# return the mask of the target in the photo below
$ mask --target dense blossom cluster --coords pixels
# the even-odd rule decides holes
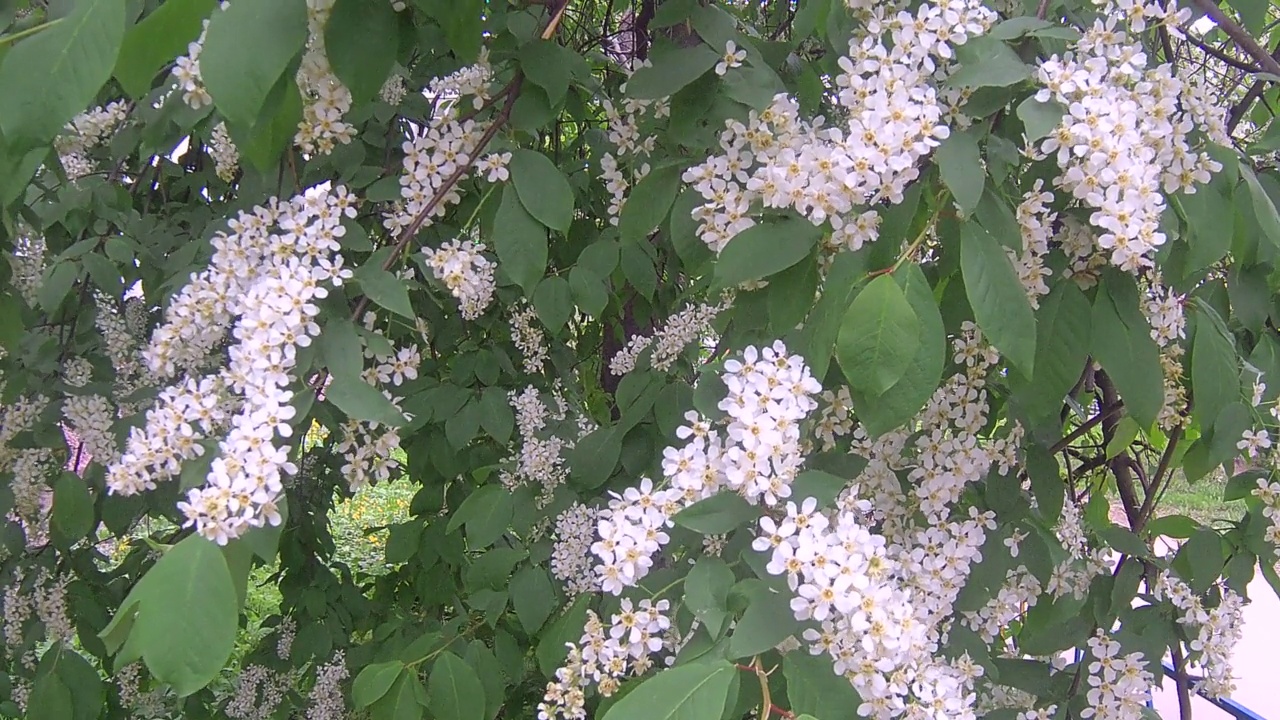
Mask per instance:
[[[1187,412],[1188,398],[1183,376],[1182,358],[1185,351],[1181,341],[1185,339],[1186,322],[1184,308],[1185,297],[1162,283],[1158,273],[1152,273],[1143,299],[1142,310],[1151,328],[1151,336],[1160,349],[1164,395],[1164,401],[1157,419],[1162,429],[1167,432],[1187,422]]]
[[[325,284],[337,285],[351,275],[338,252],[342,218],[355,215],[355,198],[343,188],[310,191],[287,201],[275,201],[243,213],[213,240],[214,252],[209,268],[199,273],[173,298],[143,357],[157,378],[169,378],[182,371],[188,375],[163,390],[158,401],[147,413],[145,428],[133,428],[122,457],[108,469],[108,491],[127,495],[156,488],[157,483],[175,477],[184,462],[215,451],[204,487],[192,488],[180,508],[196,531],[223,544],[251,527],[281,522],[277,505],[284,477],[297,470],[275,438],[292,436],[294,369],[297,351],[319,333],[317,302],[328,294]],[[223,367],[220,350],[229,334],[232,341]],[[200,441],[221,435],[215,450]],[[210,365],[221,368],[211,373],[205,371]]]
[[[1111,263],[1131,272],[1151,265],[1153,251],[1166,241],[1158,222],[1166,205],[1163,192],[1194,192],[1196,184],[1206,182],[1222,165],[1191,146],[1191,131],[1198,127],[1213,142],[1230,146],[1225,129],[1226,107],[1214,104],[1196,81],[1179,77],[1168,63],[1149,69],[1143,44],[1119,26],[1118,18],[1126,17],[1133,32],[1141,32],[1150,21],[1175,29],[1190,17],[1190,9],[1178,10],[1175,3],[1110,3],[1069,54],[1056,56],[1039,63],[1038,78],[1044,86],[1035,97],[1041,102],[1055,101],[1066,109],[1062,124],[1032,150],[1037,157],[1054,155],[1062,171],[1054,182],[1091,210],[1090,223],[1102,232],[1095,238],[1098,248],[1110,254]]]
[[[1166,571],[1158,578],[1155,589],[1156,598],[1169,600],[1180,612],[1178,620],[1193,638],[1189,644],[1191,654],[1189,658],[1192,672],[1203,673],[1193,690],[1212,698],[1228,698],[1235,689],[1230,659],[1235,645],[1242,639],[1244,599],[1227,587],[1219,587],[1220,598],[1218,604],[1211,608],[1184,582]]]
[[[209,141],[209,152],[215,163],[215,172],[219,178],[228,183],[233,181],[239,168],[239,152],[226,127],[225,123],[220,123],[212,129]]]
[[[368,485],[389,480],[401,469],[396,453],[400,448],[400,438],[396,429],[376,422],[348,418],[340,427],[341,436],[333,449],[342,456],[341,472],[352,492]],[[387,341],[383,347],[371,342],[365,347],[364,356],[372,361],[363,371],[363,378],[366,383],[379,389],[392,405],[400,408],[401,398],[395,395],[393,390],[408,381],[416,379],[422,358],[415,344],[396,349]],[[370,312],[365,319],[365,329],[372,336],[380,336],[372,327],[377,316]]]
[[[1086,642],[1089,650],[1087,705],[1081,712],[1081,717],[1087,720],[1094,717],[1118,720],[1137,720],[1145,716],[1146,705],[1154,679],[1153,675],[1146,669],[1146,663],[1141,652],[1122,653],[1122,646],[1099,629],[1095,635]]]
[[[513,341],[522,354],[522,367],[527,374],[538,374],[542,372],[548,356],[548,345],[544,334],[540,326],[536,312],[531,305],[526,304],[511,314],[510,324]]]
[[[648,363],[652,368],[661,372],[667,372],[682,355],[686,347],[696,342],[714,343],[715,332],[713,326],[716,317],[730,307],[731,299],[726,295],[719,304],[702,303],[686,305],[684,309],[668,318],[664,325],[652,335],[633,335],[624,348],[618,351],[610,361],[610,372],[614,375],[624,375],[634,370],[642,354],[652,348]]]
[[[199,109],[213,104],[213,100],[205,87],[200,65],[200,58],[211,19],[207,18],[203,20],[202,31],[196,40],[188,44],[187,54],[177,58],[172,73],[173,77],[177,84],[177,89],[182,95],[182,100],[193,109]],[[221,0],[219,7],[224,11],[230,3],[225,0]]]
[[[494,276],[496,264],[485,255],[486,244],[467,240],[451,240],[434,250],[425,250],[426,262],[437,280],[441,281],[458,301],[464,319],[473,320],[481,316],[492,302],[496,286]]]
[[[130,108],[124,101],[116,101],[103,106],[91,109],[74,117],[67,125],[64,132],[56,138],[54,144],[61,164],[69,179],[74,180],[96,171],[96,166],[88,154],[91,150],[109,140],[117,128],[125,122]]]
[[[797,101],[779,94],[765,111],[752,112],[747,122],[729,121],[720,139],[721,153],[690,169],[683,176],[707,202],[694,210],[701,239],[717,253],[736,235],[755,224],[750,214],[757,203],[769,208],[791,208],[816,224],[831,222],[834,246],[856,248],[875,237],[876,221],[865,215],[864,206],[881,201],[900,202],[907,185],[919,176],[919,161],[951,133],[943,122],[945,109],[933,82],[933,71],[953,58],[953,47],[985,32],[995,21],[995,14],[978,2],[967,0],[947,0],[922,4],[914,11],[871,13],[865,34],[850,39],[849,55],[839,59],[840,73],[834,78],[836,99],[848,118],[847,125],[826,125],[821,117],[811,122],[801,117]]]
[[[343,119],[353,103],[351,93],[332,71],[325,50],[325,29],[336,0],[310,0],[307,4],[307,18],[308,36],[306,48],[295,79],[303,99],[303,119],[299,122],[294,141],[304,152],[326,154],[332,151],[336,143],[347,144],[355,137],[356,128]]]
[[[1047,279],[1053,273],[1045,265],[1044,260],[1048,252],[1056,215],[1046,206],[1053,201],[1052,193],[1042,191],[1042,180],[1037,180],[1033,188],[1025,194],[1016,211],[1016,217],[1021,233],[1022,244],[1021,253],[1006,249],[1033,308],[1039,308],[1039,298],[1049,293]]]
[[[564,455],[583,437],[595,429],[596,425],[583,412],[570,407],[558,381],[547,396],[540,395],[536,387],[528,386],[519,392],[511,391],[507,398],[514,413],[517,438],[512,455],[503,461],[499,476],[503,485],[510,490],[529,485],[539,491],[534,503],[540,508],[545,507],[551,502],[556,491],[568,477],[569,469]]]
[[[650,114],[653,121],[670,116],[669,98],[646,100],[627,98],[620,108],[606,98],[601,103],[607,123],[607,136],[610,143],[616,147],[617,154],[606,152],[601,158],[601,178],[612,198],[607,211],[611,225],[617,225],[630,190],[651,171],[650,165],[645,161],[656,147],[656,134],[642,132],[643,123]],[[634,68],[638,70],[649,63],[637,63]]]
[[[46,265],[47,246],[43,236],[34,232],[24,223],[18,222],[12,242],[13,246],[12,254],[8,258],[12,272],[11,281],[14,287],[25,302],[32,307],[37,305],[37,294],[42,284]]]
[[[543,700],[538,707],[538,720],[561,718],[568,720],[584,720],[587,716],[584,688],[594,683],[603,697],[611,696],[628,675],[642,675],[654,666],[654,655],[669,647],[668,632],[671,628],[671,620],[666,614],[670,608],[668,600],[653,601],[645,599],[636,604],[624,598],[619,612],[612,615],[610,626],[606,628],[594,612],[588,610],[588,619],[578,645],[570,643],[567,661],[556,673],[556,679],[548,684]]]
[[[565,594],[570,597],[593,591],[597,587],[592,565],[591,546],[594,542],[598,518],[598,511],[577,502],[557,516],[552,532],[553,546],[550,567],[552,576],[563,583]]]
[[[790,354],[780,341],[762,349],[747,346],[740,359],[727,360],[721,378],[729,392],[718,407],[727,417],[716,423],[691,411],[676,436],[687,442],[683,446],[664,449],[662,468],[668,487],[657,489],[649,478],[611,499],[598,524],[599,541],[590,548],[599,561],[595,570],[605,593],[619,594],[648,573],[654,554],[670,540],[664,529],[672,524],[671,517],[684,506],[723,491],[738,493],[752,503],[776,506],[790,496],[790,487],[801,467],[800,424],[818,405],[811,397],[821,389],[800,356]]]

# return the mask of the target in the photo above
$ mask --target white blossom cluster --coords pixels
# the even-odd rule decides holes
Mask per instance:
[[[54,146],[59,156],[59,160],[69,179],[74,180],[92,173],[96,170],[96,166],[88,154],[94,148],[104,144],[127,117],[129,108],[124,101],[114,101],[105,106],[96,107],[75,116],[66,126],[63,133],[54,139]]]
[[[0,632],[3,636],[7,655],[23,649],[21,662],[30,669],[34,669],[36,661],[34,647],[28,647],[31,640],[26,627],[27,622],[34,617],[43,626],[44,636],[35,637],[35,641],[68,642],[75,636],[75,626],[68,612],[67,588],[71,579],[71,575],[58,575],[43,567],[27,584],[24,569],[20,566],[14,569],[11,582],[5,586],[3,597],[4,608]]]
[[[1164,400],[1156,421],[1165,432],[1186,423],[1187,393],[1183,380],[1182,357],[1185,351],[1180,342],[1185,339],[1184,295],[1176,293],[1172,288],[1163,284],[1158,272],[1147,279],[1147,287],[1140,307],[1151,328],[1150,333],[1160,349]]]
[[[512,340],[522,354],[522,366],[525,373],[532,374],[542,373],[548,356],[548,345],[534,308],[526,303],[512,314],[510,324]]]
[[[683,177],[708,202],[694,210],[701,239],[717,253],[738,233],[756,224],[749,215],[756,202],[768,208],[792,208],[815,224],[831,223],[834,246],[856,248],[873,238],[876,222],[864,216],[865,206],[881,201],[900,202],[906,186],[919,176],[918,162],[950,135],[932,73],[954,56],[952,47],[986,31],[997,19],[993,12],[973,0],[945,0],[922,4],[914,11],[885,12],[882,8],[868,14],[866,34],[850,39],[849,55],[839,58],[840,73],[835,78],[837,101],[847,114],[847,124],[826,126],[823,117],[810,122],[800,116],[798,102],[781,94],[761,113],[752,112],[746,124],[730,120],[720,139],[721,153],[688,170]]]
[[[418,215],[424,215],[419,227],[427,227],[461,199],[455,185],[448,182],[451,177],[470,168],[487,172],[491,182],[502,176],[511,153],[494,153],[484,158],[473,157],[486,128],[471,118],[462,119],[458,103],[465,97],[472,97],[472,105],[478,112],[489,98],[489,84],[493,76],[486,53],[477,62],[442,78],[433,79],[426,90],[427,95],[443,105],[427,123],[418,129],[413,137],[401,144],[405,155],[402,165],[404,171],[400,178],[402,200],[392,206],[382,221],[389,233],[398,235],[414,224]]]
[[[353,103],[351,93],[332,71],[326,54],[324,41],[325,31],[335,0],[310,0],[306,3],[308,35],[305,52],[296,75],[296,82],[303,99],[303,116],[294,139],[295,144],[306,153],[329,154],[337,143],[347,144],[355,137],[356,128],[343,119]]]
[[[573,448],[578,440],[594,430],[597,426],[583,413],[572,409],[557,380],[546,401],[534,386],[527,386],[520,392],[513,391],[508,394],[508,400],[515,416],[516,440],[512,455],[504,459],[499,477],[503,485],[511,490],[528,485],[539,490],[534,503],[540,509],[550,504],[556,491],[568,477],[569,470],[564,454]]]
[[[601,178],[611,196],[610,204],[607,210],[610,224],[617,225],[630,190],[651,171],[650,165],[643,160],[649,157],[656,146],[657,133],[641,131],[647,114],[655,121],[670,116],[669,98],[664,98],[645,100],[627,98],[620,109],[607,99],[601,101],[607,123],[606,133],[609,141],[617,150],[617,155],[606,153],[601,157]],[[647,62],[635,64],[635,69],[646,66]]]
[[[78,454],[82,454],[105,465],[111,464],[118,460],[120,453],[112,427],[117,415],[116,407],[105,397],[95,394],[68,395],[63,404],[63,414],[67,425],[79,440]],[[82,464],[72,459],[73,464],[78,467]]]
[[[397,459],[400,448],[400,439],[397,429],[375,422],[348,418],[340,427],[341,437],[333,449],[342,456],[341,471],[352,493],[368,485],[391,480],[401,466]],[[422,358],[415,344],[397,349],[393,348],[390,355],[380,353],[371,346],[365,347],[364,356],[374,361],[364,369],[363,378],[366,383],[379,389],[392,405],[399,409],[402,399],[391,390],[415,379]],[[369,313],[366,318],[366,329],[373,334],[374,313]]]
[[[610,626],[606,628],[594,611],[589,611],[583,634],[578,644],[568,643],[569,653],[565,665],[557,670],[556,679],[548,683],[543,700],[538,706],[538,720],[586,720],[584,688],[594,683],[602,696],[608,697],[614,694],[628,675],[641,676],[654,665],[653,656],[668,646],[667,635],[671,628],[670,618],[666,614],[670,608],[668,600],[653,601],[645,599],[634,605],[630,599],[623,598],[619,612],[612,615]]]
[[[25,302],[32,307],[37,306],[39,290],[43,283],[43,278],[46,267],[46,258],[47,246],[43,236],[31,230],[25,223],[18,222],[14,236],[12,254],[8,257],[11,268],[11,283]]]
[[[299,674],[298,669],[276,670],[254,663],[243,668],[235,680],[235,692],[222,711],[231,720],[270,720],[297,683]],[[290,618],[284,618],[279,626],[276,653],[278,660],[288,660],[291,656],[292,644],[296,636],[296,623]]]
[[[1016,217],[1021,232],[1022,246],[1020,254],[1006,248],[1033,309],[1039,309],[1039,298],[1049,293],[1047,279],[1053,272],[1045,266],[1044,259],[1048,252],[1056,214],[1046,206],[1053,201],[1053,194],[1042,190],[1043,180],[1036,179],[1033,189],[1024,194],[1023,201],[1017,206]]]
[[[1111,720],[1137,720],[1143,716],[1154,678],[1146,669],[1142,652],[1134,652],[1122,655],[1121,644],[1109,638],[1100,628],[1087,642],[1091,658],[1088,667],[1088,689],[1086,693],[1087,705],[1081,712],[1081,717],[1086,719],[1096,717]]]
[[[38,395],[22,395],[0,407],[0,471],[11,474],[10,487],[13,497],[13,515],[30,529],[40,527],[46,519],[47,509],[43,501],[48,489],[47,480],[55,465],[52,449],[42,447],[12,447],[10,443],[19,434],[33,429],[50,401],[47,397]]]
[[[1014,621],[1021,619],[1028,610],[1036,605],[1043,590],[1039,581],[1023,564],[1007,571],[1005,581],[994,596],[980,610],[964,612],[961,618],[962,624],[975,631],[984,642],[990,644],[1000,637]]]
[[[319,665],[316,669],[316,680],[308,696],[308,707],[304,720],[344,720],[348,717],[342,684],[348,677],[344,651],[337,649],[329,662]]]
[[[143,357],[157,379],[171,378],[180,371],[193,373],[163,390],[157,404],[147,412],[146,427],[133,429],[121,459],[107,469],[108,492],[128,495],[155,488],[157,482],[173,478],[183,463],[206,452],[199,440],[221,435],[204,487],[192,488],[179,506],[191,527],[221,544],[251,528],[281,521],[277,504],[284,476],[297,472],[286,449],[275,440],[292,436],[294,366],[298,347],[305,346],[319,333],[317,301],[327,296],[326,284],[338,285],[351,274],[338,253],[342,218],[355,216],[355,198],[342,188],[309,191],[288,201],[275,200],[241,214],[213,239],[214,252],[209,268],[193,276],[171,302]],[[232,343],[226,351],[227,364],[209,356],[226,342],[229,330]],[[221,367],[209,375],[200,371],[209,364]]]
[[[379,99],[383,102],[389,105],[395,106],[399,105],[407,94],[407,89],[404,76],[398,72],[393,72],[387,79],[379,90]]]
[[[595,590],[596,582],[592,570],[592,557],[590,549],[594,541],[597,524],[597,511],[578,502],[557,516],[553,530],[553,545],[550,567],[552,576],[563,583],[566,596],[571,598]]]
[[[431,268],[436,279],[441,281],[458,301],[464,320],[474,320],[481,316],[492,302],[496,286],[494,276],[496,264],[485,255],[486,244],[469,240],[449,240],[436,250],[424,250],[427,265]]]
[[[209,152],[215,164],[215,174],[225,182],[233,182],[238,171],[240,158],[238,149],[231,138],[225,123],[221,122],[212,129],[209,141]]]
[[[1110,570],[1112,566],[1108,553],[1102,549],[1089,547],[1079,507],[1075,502],[1064,502],[1058,522],[1053,529],[1066,555],[1054,568],[1045,587],[1045,591],[1057,599],[1069,595],[1079,600],[1087,596],[1090,584],[1095,577]]]
[[[652,557],[670,540],[664,529],[672,525],[672,516],[685,506],[722,491],[736,492],[753,504],[777,505],[790,495],[790,486],[802,464],[800,424],[818,406],[811,396],[822,390],[800,355],[791,355],[780,341],[766,348],[746,347],[740,359],[727,360],[721,378],[729,392],[717,407],[728,416],[716,426],[692,410],[685,416],[688,424],[677,429],[677,436],[687,444],[664,449],[662,467],[668,487],[656,489],[652,480],[643,477],[638,485],[613,496],[607,509],[601,511],[597,532],[599,540],[590,548],[599,562],[594,569],[603,592],[618,595],[645,576],[653,564]]]
[[[668,318],[664,325],[652,335],[633,335],[623,349],[619,350],[610,361],[610,372],[617,377],[634,371],[643,352],[652,348],[648,364],[660,372],[667,372],[690,344],[715,337],[714,322],[717,316],[731,307],[730,297],[726,294],[720,303],[714,304],[707,303],[687,304],[682,310]]]
[[[204,84],[200,66],[200,57],[207,34],[210,19],[204,19],[201,33],[196,40],[188,44],[187,54],[176,59],[172,75],[177,84],[177,88],[182,94],[183,101],[194,110],[211,105],[213,101]],[[220,0],[219,9],[224,10],[230,5],[226,0]]]
[[[1158,227],[1165,205],[1164,192],[1195,192],[1195,184],[1207,182],[1222,166],[1206,153],[1194,150],[1189,135],[1198,126],[1211,141],[1229,146],[1225,131],[1226,107],[1214,105],[1195,81],[1177,76],[1169,63],[1151,69],[1142,43],[1119,26],[1126,14],[1131,29],[1139,34],[1151,20],[1175,30],[1191,16],[1188,9],[1178,10],[1176,3],[1110,3],[1104,9],[1104,16],[1087,29],[1073,52],[1041,61],[1037,75],[1044,86],[1035,96],[1039,102],[1055,101],[1067,109],[1060,126],[1032,150],[1035,157],[1054,155],[1062,172],[1054,181],[1092,212],[1089,222],[1102,232],[1096,238],[1098,248],[1109,253],[1111,263],[1130,272],[1152,265],[1151,255],[1166,239]]]
[[[1157,598],[1169,600],[1180,612],[1178,620],[1194,637],[1189,644],[1191,652],[1188,657],[1189,671],[1200,676],[1192,690],[1212,698],[1229,697],[1235,689],[1231,662],[1234,646],[1242,639],[1244,599],[1229,588],[1220,587],[1220,601],[1216,607],[1206,608],[1202,599],[1183,581],[1165,571],[1158,577],[1154,593]]]
[[[836,390],[826,390],[821,394],[820,412],[813,431],[820,443],[819,450],[826,453],[836,447],[838,439],[846,436],[853,432],[855,427],[853,413],[851,392],[847,386],[842,386]]]

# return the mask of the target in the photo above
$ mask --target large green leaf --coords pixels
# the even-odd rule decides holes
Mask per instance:
[[[336,0],[325,26],[325,52],[333,72],[350,92],[355,103],[374,98],[386,80],[396,60],[397,44],[388,40],[395,37],[398,32],[396,15],[390,3],[370,3],[365,0]]]
[[[723,491],[695,503],[678,512],[673,519],[676,524],[706,535],[725,534],[741,526],[758,515],[758,509],[735,492]]]
[[[548,254],[547,231],[522,204],[516,188],[509,185],[503,190],[501,203],[494,220],[494,244],[501,268],[530,296],[546,271]]]
[[[69,15],[56,20],[53,25],[33,36],[16,43],[0,62],[0,127],[7,145],[29,147],[47,142],[60,132],[65,124],[89,106],[103,85],[109,79],[123,40],[126,26],[126,0],[78,0]]]
[[[723,661],[696,663],[667,669],[643,682],[610,708],[601,720],[714,720],[723,716],[734,677],[738,671],[733,665]]]
[[[787,695],[792,712],[808,713],[823,720],[856,720],[859,716],[857,711],[862,702],[857,693],[847,679],[835,673],[832,661],[828,656],[815,656],[801,652],[792,652],[783,657],[783,672],[787,682]]]
[[[305,0],[272,0],[268,2],[234,2],[211,18],[200,58],[201,76],[217,108],[231,124],[253,128],[273,88],[303,48],[307,37],[307,12]]]
[[[746,610],[735,626],[730,637],[729,652],[731,658],[750,657],[770,650],[791,636],[799,634],[803,628],[795,618],[790,606],[790,598],[787,594],[776,592],[764,585],[755,585]]]
[[[452,532],[460,525],[465,525],[468,543],[472,549],[481,549],[493,544],[507,530],[514,512],[514,497],[498,484],[484,485],[470,494],[455,511],[447,527],[447,532]]]
[[[1229,404],[1240,400],[1241,394],[1237,356],[1231,340],[1224,335],[1211,315],[1212,310],[1200,305],[1194,311],[1195,330],[1191,355],[1192,413],[1202,428],[1213,427],[1221,410]]]
[[[514,152],[509,167],[512,180],[520,201],[532,216],[546,227],[566,233],[573,218],[574,204],[573,191],[564,175],[546,155],[532,150],[523,149]]]
[[[364,667],[354,680],[351,693],[352,701],[357,709],[371,705],[386,694],[405,668],[405,664],[400,660],[372,664]]]
[[[713,638],[719,637],[729,617],[728,596],[735,579],[733,573],[722,559],[712,557],[703,557],[698,559],[685,580],[685,605],[705,627]]]
[[[1280,246],[1280,216],[1274,203],[1251,168],[1250,168],[1242,158],[1240,166],[1240,173],[1246,183],[1253,206],[1256,219],[1265,236],[1272,246]]]
[[[943,181],[960,208],[966,215],[973,212],[982,198],[986,174],[986,170],[982,163],[977,131],[971,129],[964,131],[952,131],[951,135],[943,141],[935,151],[935,158]]]
[[[216,0],[167,0],[127,31],[114,68],[115,77],[130,96],[140,99],[149,93],[155,75],[165,64],[186,53],[188,44],[200,35],[203,20],[209,16],[217,6]]]
[[[325,398],[353,419],[379,423],[391,427],[401,427],[407,422],[405,417],[381,391],[368,384],[359,376],[335,376],[325,390]]]
[[[436,720],[484,720],[485,696],[483,685],[472,668],[458,656],[446,651],[437,658],[429,676],[427,688],[428,706]]]
[[[371,720],[421,720],[424,714],[424,708],[421,701],[427,692],[416,673],[406,669],[393,678],[393,683],[388,690],[374,702],[370,708]]]
[[[1091,346],[1093,356],[1103,367],[1114,382],[1130,415],[1145,427],[1151,427],[1164,403],[1163,381],[1158,348],[1150,335],[1149,327],[1136,307],[1125,306],[1123,313],[1116,301],[1110,288],[1105,285],[1099,291],[1094,302],[1092,318],[1093,333]]]
[[[983,36],[979,36],[962,45],[957,52],[957,56],[961,63],[961,67],[947,78],[945,84],[952,88],[969,87],[973,88],[992,87],[1002,87],[1012,85],[1031,77],[1032,71],[1007,44],[995,38]]]
[[[411,304],[405,282],[391,273],[374,264],[364,264],[355,271],[355,279],[360,283],[361,288],[369,299],[380,306],[411,320],[416,317]]]
[[[842,370],[851,387],[874,396],[884,393],[900,380],[919,347],[920,322],[901,288],[893,277],[885,274],[871,281],[854,300],[845,315],[837,338],[836,355]]]
[[[991,344],[995,347],[1016,367],[1028,376],[1033,376],[1036,334],[1036,320],[1015,268],[1002,246],[981,225],[969,221],[962,230],[961,265],[966,292],[977,323]]]
[[[535,567],[530,567],[519,572],[512,578],[510,586],[512,603],[521,624],[530,635],[536,633],[555,609],[557,603],[554,589],[545,570]]]
[[[720,53],[704,44],[699,44],[688,48],[676,48],[669,45],[656,47],[651,57],[652,65],[638,69],[627,81],[626,93],[631,97],[639,99],[654,99],[671,96],[713,68],[721,58]]]
[[[808,255],[821,236],[823,229],[800,217],[788,217],[758,224],[736,235],[723,248],[715,265],[715,275],[720,287],[732,287],[744,282],[764,278],[790,267]]]
[[[198,535],[191,535],[168,550],[137,584],[121,604],[116,618],[102,633],[104,639],[114,636],[113,629],[119,627],[129,635],[125,654],[139,653],[155,679],[170,685],[179,696],[187,696],[202,688],[219,675],[233,651],[238,623],[238,604],[235,587],[224,556],[213,543]],[[119,644],[109,641],[109,648]]]
[[[902,425],[920,410],[938,387],[947,355],[945,330],[939,308],[926,278],[917,265],[911,263],[893,274],[901,286],[919,321],[919,339],[916,351],[899,381],[887,391],[878,396],[868,396],[858,392],[851,393],[857,415],[873,438]]]
[[[1090,351],[1092,309],[1087,298],[1074,282],[1061,282],[1041,301],[1037,313],[1037,333],[1034,378],[1028,379],[1018,374],[1013,380],[1012,384],[1018,400],[1032,418],[1046,418],[1061,408],[1065,396],[1079,379]]]
[[[628,196],[619,218],[619,233],[623,241],[644,241],[650,232],[665,220],[681,186],[680,180],[683,169],[681,165],[667,165],[653,170],[636,184]]]
[[[63,472],[55,484],[53,494],[53,506],[51,514],[51,527],[55,541],[62,547],[67,547],[88,535],[95,525],[93,499],[83,479],[71,472]]]

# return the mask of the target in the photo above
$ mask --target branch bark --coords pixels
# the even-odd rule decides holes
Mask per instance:
[[[1256,40],[1221,9],[1216,0],[1194,0],[1194,4],[1205,12],[1238,46],[1255,60],[1263,71],[1280,76],[1280,63],[1267,52]]]

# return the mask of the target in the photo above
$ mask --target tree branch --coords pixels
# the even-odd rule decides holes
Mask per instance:
[[[1194,4],[1205,12],[1237,45],[1255,60],[1263,71],[1280,76],[1280,63],[1267,52],[1252,36],[1237,24],[1234,20],[1224,13],[1215,0],[1194,0]]]

